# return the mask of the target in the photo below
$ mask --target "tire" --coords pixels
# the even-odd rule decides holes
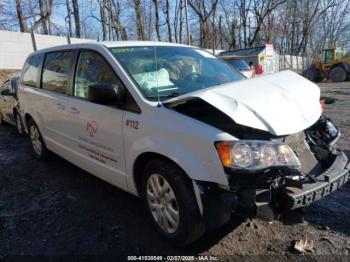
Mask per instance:
[[[24,129],[21,118],[16,110],[14,113],[14,116],[16,121],[16,125],[17,133],[19,136],[23,136],[24,134]]]
[[[344,82],[347,78],[347,73],[344,68],[340,66],[335,66],[337,67],[332,68],[329,73],[329,77],[332,82]]]
[[[303,71],[302,75],[309,80],[315,82],[320,82],[321,80],[321,75],[320,71],[316,68],[315,67],[311,67]]]
[[[29,120],[28,125],[29,137],[31,141],[33,152],[35,157],[40,160],[44,160],[47,158],[48,152],[46,145],[43,139],[38,127],[33,120]]]
[[[0,113],[0,126],[4,126],[5,122],[3,120],[1,112]]]
[[[201,237],[205,231],[204,223],[199,211],[191,180],[187,176],[178,166],[169,161],[163,160],[151,160],[145,167],[143,171],[141,192],[144,204],[148,215],[155,227],[162,237],[176,245],[181,246],[187,245]],[[157,188],[157,179],[159,183]]]

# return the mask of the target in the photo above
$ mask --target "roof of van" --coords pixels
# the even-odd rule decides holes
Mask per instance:
[[[133,46],[187,46],[187,45],[175,43],[166,42],[152,41],[104,41],[106,42],[101,42],[99,43],[109,48],[110,47],[114,47]]]
[[[60,45],[55,46],[43,49],[41,49],[33,53],[38,53],[51,51],[55,51],[64,49],[79,48],[86,48],[97,45],[102,46],[109,48],[116,47],[122,47],[143,46],[177,46],[190,47],[190,46],[182,44],[165,42],[151,41],[108,41],[104,42],[91,42],[79,43]]]

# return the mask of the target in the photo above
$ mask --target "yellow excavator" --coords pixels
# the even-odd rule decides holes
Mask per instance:
[[[303,76],[310,80],[315,82],[319,82],[325,78],[330,80],[333,82],[342,82],[347,80],[350,75],[350,54],[345,49],[333,47],[334,48],[328,48],[323,50],[322,57],[320,60],[313,62],[313,64],[303,72]]]

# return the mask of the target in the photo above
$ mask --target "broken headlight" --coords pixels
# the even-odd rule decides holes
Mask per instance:
[[[265,169],[271,167],[281,167],[286,166],[297,169],[300,168],[300,163],[293,151],[289,146],[281,142],[254,140],[241,140],[234,142],[217,142],[216,147],[223,165],[227,167],[235,169],[248,170],[252,171]]]
[[[340,132],[330,120],[323,115],[321,115],[321,116],[317,122],[307,130],[306,129],[306,134],[308,138],[313,144],[325,147],[332,146],[336,143],[340,136]]]

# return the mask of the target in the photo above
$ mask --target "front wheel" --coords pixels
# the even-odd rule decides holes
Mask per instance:
[[[19,114],[16,110],[15,113],[15,115],[14,116],[16,121],[16,125],[17,133],[19,136],[23,136],[24,134],[24,130],[20,115]]]
[[[155,160],[151,160],[144,169],[142,184],[142,195],[147,212],[157,230],[164,238],[177,245],[181,246],[186,245],[196,240],[202,236],[205,231],[205,227],[198,208],[191,181],[179,167],[169,161]]]
[[[42,136],[37,126],[33,120],[29,120],[28,125],[29,132],[29,136],[31,141],[33,151],[36,158],[40,160],[45,160],[48,154],[46,146]]]
[[[320,82],[322,78],[321,79],[321,75],[320,70],[314,67],[311,67],[303,71],[302,75],[307,79],[314,82]]]

